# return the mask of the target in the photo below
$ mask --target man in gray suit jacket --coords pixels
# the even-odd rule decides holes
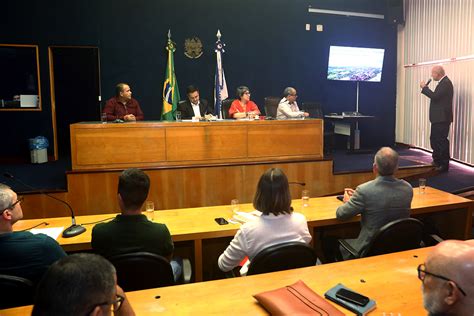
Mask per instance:
[[[360,185],[355,190],[349,189],[345,189],[344,200],[344,205],[339,206],[336,212],[337,219],[347,220],[361,213],[361,230],[357,239],[352,239],[346,240],[358,253],[362,252],[368,245],[377,231],[386,224],[395,220],[403,218],[408,218],[410,215],[411,202],[413,197],[413,190],[410,184],[403,180],[395,178],[394,174],[398,168],[398,153],[389,147],[383,147],[375,155],[373,167],[373,172],[377,175],[376,179]],[[345,249],[341,248],[341,253],[344,259],[350,259],[350,255]]]
[[[428,86],[429,80],[427,83],[421,82],[420,87],[422,88],[421,93],[427,96],[430,100],[429,117],[431,124],[431,128],[430,141],[433,151],[432,155],[433,159],[433,164],[436,168],[436,170],[441,172],[449,170],[449,162],[450,158],[448,137],[450,126],[453,120],[453,113],[452,109],[453,97],[453,85],[449,78],[445,75],[445,72],[442,66],[437,65],[433,67],[431,73],[433,80],[439,82],[434,91],[430,90]]]

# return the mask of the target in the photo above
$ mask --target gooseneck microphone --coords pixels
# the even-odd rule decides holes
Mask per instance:
[[[306,184],[307,183],[303,182],[291,181],[293,182],[288,182],[288,184],[292,185],[290,184],[294,184],[302,186],[305,186]]]
[[[62,237],[67,238],[73,237],[78,235],[81,234],[86,231],[86,228],[80,225],[76,225],[75,217],[74,212],[70,204],[65,201],[51,195],[43,191],[33,187],[25,183],[11,174],[7,172],[6,171],[3,175],[3,176],[16,182],[24,186],[36,191],[39,191],[40,194],[43,194],[50,198],[51,198],[64,204],[68,207],[71,213],[72,223],[72,225],[64,230],[62,234]]]

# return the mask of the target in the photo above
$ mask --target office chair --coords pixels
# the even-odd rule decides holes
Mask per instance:
[[[281,99],[282,98],[270,96],[264,98],[264,107],[266,116],[269,117],[276,118],[278,105]]]
[[[29,280],[24,278],[8,275],[0,274],[0,309],[4,309],[9,308],[20,306],[33,304],[34,288],[33,283]]]
[[[175,285],[172,268],[168,260],[164,257],[156,254],[145,252],[137,252],[118,255],[108,258],[111,263],[115,266],[117,273],[117,283],[126,291],[132,291],[160,287]],[[183,278],[184,283],[189,283],[191,275],[191,267],[188,259],[183,259]]]
[[[324,119],[324,114],[322,106],[320,102],[303,102],[302,105],[302,109],[309,113],[311,118],[323,119],[324,123],[324,154],[328,154],[332,153],[335,147],[335,139],[334,124],[332,121]]]
[[[234,100],[229,98],[224,100],[223,99],[221,107],[222,113],[222,118],[225,119],[230,119],[229,112],[229,111],[231,104]]]
[[[257,254],[250,264],[247,275],[252,275],[278,271],[298,268],[316,265],[317,257],[315,251],[311,246],[301,242],[289,242],[271,246],[266,248]]]
[[[413,218],[405,218],[390,222],[379,229],[368,246],[359,253],[344,240],[338,240],[339,244],[356,258],[368,257],[378,255],[420,248],[422,246],[423,232],[423,223],[417,219]]]

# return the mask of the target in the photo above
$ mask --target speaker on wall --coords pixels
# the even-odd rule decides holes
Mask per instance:
[[[404,0],[386,0],[386,21],[391,24],[402,24],[402,26],[405,22],[404,15]]]

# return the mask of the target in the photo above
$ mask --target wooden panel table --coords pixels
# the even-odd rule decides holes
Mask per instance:
[[[167,224],[174,242],[192,242],[194,257],[195,281],[203,281],[203,242],[224,237],[233,237],[240,226],[236,224],[218,225],[213,218],[222,217],[229,218],[232,213],[229,206],[221,206],[155,211],[155,221]],[[436,219],[435,225],[443,232],[443,236],[460,239],[467,239],[471,238],[472,213],[474,209],[474,201],[470,200],[432,188],[427,187],[425,194],[418,194],[418,188],[414,188],[414,197],[412,203],[412,216],[417,217],[432,217]],[[342,222],[335,218],[335,209],[343,203],[332,196],[331,197],[311,198],[309,207],[303,208],[300,200],[293,200],[292,204],[295,210],[304,214],[308,221],[308,225],[314,232],[331,227],[342,227],[348,224],[360,222],[360,217],[355,217],[347,221]],[[91,225],[88,225],[85,233],[72,238],[57,238],[60,245],[67,251],[91,250]],[[14,225],[14,230],[23,230],[38,224],[44,221],[48,223],[50,227],[67,227],[72,223],[69,217],[28,220],[22,220]],[[78,216],[76,219],[78,224],[90,223],[110,218],[114,214],[104,214],[102,215]],[[252,204],[240,204],[241,211],[253,211]]]
[[[326,291],[338,283],[342,284],[375,300],[377,304],[376,308],[370,315],[414,315],[426,315],[422,302],[421,282],[417,278],[416,267],[424,261],[430,248],[423,248],[414,250],[355,260],[259,275],[160,288],[126,293],[137,315],[154,315],[158,314],[181,315],[267,315],[265,311],[251,295],[292,284],[298,280],[302,280],[319,295],[323,296]],[[0,314],[7,316],[26,315],[30,313],[32,306],[3,310]],[[354,314],[333,303],[332,304],[348,315]]]
[[[239,120],[228,120],[213,122],[138,122],[118,124],[111,123],[103,124],[92,122],[70,124],[72,170],[100,170],[135,167],[184,166],[191,166],[199,164],[212,164],[273,161],[281,161],[299,159],[321,160],[323,156],[323,121],[319,119],[308,119],[304,120],[257,121]]]

